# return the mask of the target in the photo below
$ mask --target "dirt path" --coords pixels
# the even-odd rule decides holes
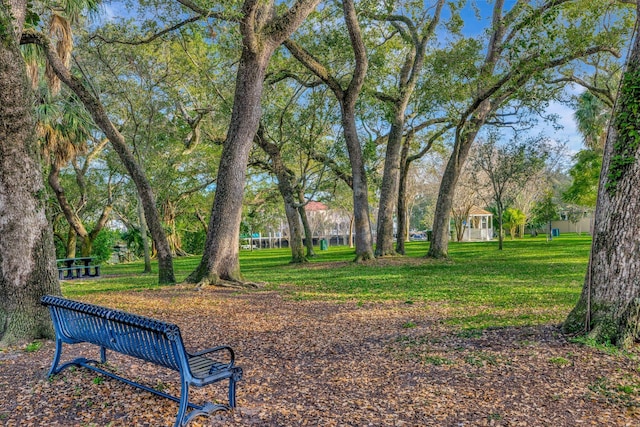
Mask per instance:
[[[224,343],[233,346],[246,375],[238,388],[238,410],[208,419],[200,417],[191,426],[574,426],[579,425],[640,426],[640,377],[636,360],[567,342],[554,326],[512,328],[467,332],[443,324],[444,309],[420,304],[389,303],[365,304],[289,300],[274,292],[193,291],[185,288],[165,289],[153,291],[95,295],[83,300],[174,322],[180,326],[187,346],[196,350]],[[109,379],[103,380],[87,370],[69,370],[49,381],[43,378],[53,355],[53,344],[47,341],[39,351],[28,353],[20,350],[0,352],[0,397],[0,424],[8,426],[171,426],[174,421],[178,405]],[[176,374],[115,354],[110,361],[121,373],[177,394]],[[210,386],[192,393],[194,401],[225,399],[225,386]],[[98,352],[87,346],[92,355]]]

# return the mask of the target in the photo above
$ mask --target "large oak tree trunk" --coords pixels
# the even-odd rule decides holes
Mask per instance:
[[[577,304],[564,323],[564,330],[571,333],[587,332],[588,336],[602,343],[610,342],[624,348],[640,341],[640,241],[640,214],[640,158],[637,134],[640,130],[640,39],[636,36],[627,66],[613,118],[609,130],[606,143],[598,195],[590,263],[581,296]]]
[[[308,262],[304,252],[305,248],[302,239],[303,234],[301,221],[297,207],[290,202],[294,200],[292,194],[290,197],[288,194],[285,203],[285,211],[289,228],[289,243],[291,251],[291,263],[303,263]]]
[[[275,2],[269,0],[261,2],[246,0],[243,4],[239,28],[242,35],[243,46],[238,68],[231,121],[223,148],[216,185],[216,190],[203,257],[200,264],[186,280],[202,284],[219,284],[221,280],[236,282],[241,280],[238,252],[239,248],[239,234],[245,178],[249,153],[258,129],[261,112],[260,102],[263,90],[265,72],[270,58],[277,47],[281,45],[315,8],[320,0],[298,0],[280,16],[276,12]]]
[[[356,261],[368,260],[374,258],[371,231],[371,225],[369,215],[369,209],[368,188],[364,157],[360,145],[355,123],[355,98],[353,104],[343,105],[342,123],[352,171],[355,239]]]
[[[57,276],[53,236],[45,214],[46,197],[35,131],[30,85],[27,78],[26,67],[19,48],[21,25],[20,17],[24,17],[26,2],[14,1],[12,7],[0,1],[0,258],[0,347],[39,338],[53,336],[53,329],[47,309],[40,305],[40,298],[46,294],[61,294]]]
[[[272,49],[259,53],[253,53],[245,45],[238,68],[234,101],[231,121],[223,149],[216,184],[216,191],[202,260],[196,270],[187,278],[188,282],[203,284],[218,284],[220,279],[237,282],[241,280],[238,252],[239,248],[239,231],[242,209],[242,195],[244,191],[248,158],[253,141],[258,129],[261,113],[260,103],[265,73]]]

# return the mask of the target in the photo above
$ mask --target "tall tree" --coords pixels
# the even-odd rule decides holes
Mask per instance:
[[[640,340],[640,284],[637,279],[640,272],[640,253],[637,249],[639,243],[637,230],[640,225],[640,217],[636,214],[640,208],[640,118],[640,36],[636,33],[623,77],[620,91],[606,140],[597,204],[592,247],[587,274],[580,299],[564,323],[564,330],[573,333],[583,332],[601,343],[609,342],[622,347],[630,346]],[[640,16],[640,2],[636,9]]]
[[[585,91],[577,98],[577,107],[575,111],[574,116],[579,132],[582,134],[584,143],[587,148],[596,151],[602,151],[604,144],[606,135],[605,131],[607,126],[608,119],[611,114],[611,109],[614,105],[609,105],[599,99],[589,91]]]
[[[356,104],[363,87],[368,66],[365,45],[353,0],[342,0],[342,7],[350,43],[354,56],[354,64],[351,77],[345,88],[342,82],[325,66],[308,51],[292,40],[287,40],[284,44],[291,53],[297,59],[331,89],[340,105],[341,111],[341,123],[350,161],[352,172],[351,176],[354,202],[356,261],[372,259],[374,255],[369,214],[369,193],[364,157],[358,133],[356,117]]]
[[[259,126],[261,111],[260,105],[266,71],[270,59],[274,52],[301,24],[304,20],[315,8],[320,0],[297,0],[291,8],[277,14],[274,0],[261,1],[245,0],[240,12],[239,25],[242,41],[242,51],[238,67],[231,120],[221,157],[214,201],[211,213],[203,257],[199,265],[187,280],[201,284],[220,284],[224,280],[238,283],[241,279],[238,254],[239,248],[239,233],[242,209],[242,196],[245,184],[245,178],[250,150]],[[209,12],[186,0],[179,1],[203,16],[208,16]]]
[[[403,62],[396,80],[396,85],[387,91],[380,91],[376,93],[376,97],[388,105],[391,111],[390,118],[390,128],[387,140],[386,150],[378,213],[375,256],[395,255],[393,244],[394,212],[398,202],[398,193],[400,182],[401,160],[401,151],[409,102],[413,94],[424,65],[427,47],[435,32],[445,1],[438,0],[435,5],[433,17],[420,27],[408,17],[400,14],[374,15],[375,19],[388,22],[400,35],[404,43],[408,45]]]
[[[27,1],[20,0],[0,1],[0,219],[0,332],[0,347],[39,338],[53,336],[53,330],[48,312],[40,303],[40,298],[46,294],[61,294],[55,266],[55,254],[51,229],[45,214],[45,191],[35,130],[35,123],[32,108],[32,93],[25,63],[19,46],[27,14]]]
[[[621,13],[606,23],[602,9],[604,3],[581,0],[554,0],[534,5],[524,2],[512,3],[510,9],[506,8],[504,0],[496,0],[493,7],[491,24],[483,61],[478,66],[469,88],[469,103],[460,109],[456,126],[453,150],[442,179],[433,226],[433,237],[427,256],[439,258],[448,256],[448,224],[454,190],[472,144],[483,127],[493,118],[500,118],[495,114],[506,106],[521,103],[525,108],[536,109],[536,103],[549,98],[557,88],[547,84],[561,69],[578,60],[599,54],[617,54],[625,32],[629,30],[628,14],[624,5],[619,5]]]

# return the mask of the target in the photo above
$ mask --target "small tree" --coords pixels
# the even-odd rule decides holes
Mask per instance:
[[[548,234],[547,239],[552,241],[552,228],[551,221],[552,221],[558,218],[558,207],[554,200],[553,191],[548,191],[544,196],[541,201],[537,203],[533,210],[533,218],[529,225],[533,228],[537,228],[543,226],[544,224],[548,224]]]
[[[509,233],[512,241],[515,237],[516,231],[520,226],[525,224],[526,220],[525,214],[521,211],[517,209],[513,208],[507,208],[503,215],[503,225],[505,229],[509,229]]]
[[[550,149],[545,139],[539,138],[523,142],[512,140],[502,145],[498,143],[499,135],[494,133],[489,136],[488,140],[479,144],[473,153],[472,166],[472,176],[484,175],[485,179],[476,179],[479,191],[486,191],[495,207],[499,224],[499,250],[503,250],[503,218],[506,203],[516,195],[525,185],[533,177],[542,172],[546,161],[549,157]],[[488,199],[486,204],[490,204]]]

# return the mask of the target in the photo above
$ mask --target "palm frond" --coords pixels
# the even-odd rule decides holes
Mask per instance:
[[[56,41],[56,51],[67,69],[70,65],[71,54],[73,47],[73,37],[71,27],[69,21],[60,15],[54,13],[51,18],[49,29],[49,32],[52,39]],[[61,84],[51,66],[47,63],[45,74],[50,85],[52,94],[57,94],[60,90]]]

